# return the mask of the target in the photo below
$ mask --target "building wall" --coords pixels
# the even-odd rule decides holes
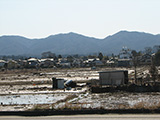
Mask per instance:
[[[55,89],[64,89],[64,79],[56,79],[54,76],[52,79],[52,88]]]
[[[112,71],[108,72],[101,72],[99,73],[100,85],[122,85],[126,83],[125,81],[127,77],[124,75],[127,75],[123,72],[125,71]]]
[[[3,67],[5,63],[4,62],[0,62],[0,67]]]
[[[59,79],[57,83],[59,83],[57,85],[59,89],[64,89],[64,80],[62,79],[60,81]]]

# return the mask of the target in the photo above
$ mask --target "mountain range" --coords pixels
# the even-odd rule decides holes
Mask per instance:
[[[65,55],[68,54],[72,55],[73,54],[89,54],[101,52],[105,54],[113,54],[111,53],[118,54],[119,52],[123,46],[127,46],[130,49],[140,51],[140,50],[144,50],[145,47],[152,47],[155,45],[160,45],[160,35],[155,35],[147,33],[134,31],[134,32],[125,31],[121,31],[117,33],[109,36],[103,39],[99,39],[91,37],[89,37],[75,33],[71,32],[70,33],[53,35],[49,36],[45,38],[37,39],[31,39],[20,36],[1,36],[0,39],[0,55],[41,55],[41,53],[49,51],[53,52],[53,53]]]

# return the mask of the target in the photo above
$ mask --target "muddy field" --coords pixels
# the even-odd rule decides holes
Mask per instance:
[[[90,68],[78,68],[76,69],[45,69],[37,71],[38,70],[13,70],[0,72],[0,111],[9,111],[28,110],[33,108],[37,105],[47,105],[50,109],[54,107],[58,109],[70,104],[75,105],[80,105],[85,108],[98,108],[102,107],[106,109],[129,108],[134,106],[139,103],[144,103],[148,105],[159,104],[160,100],[160,93],[126,93],[122,92],[112,93],[104,93],[96,94],[90,93],[89,88],[86,86],[82,88],[73,88],[70,90],[52,90],[52,77],[61,78],[67,80],[71,80],[75,81],[80,84],[88,82],[94,79],[99,79],[98,71],[104,71],[121,69],[126,70],[126,68],[99,68],[95,70],[91,70]],[[148,73],[148,68],[144,67],[138,69],[138,75],[142,75],[144,76]],[[128,68],[129,72],[129,79],[132,80],[134,75],[134,68]],[[68,99],[66,98],[69,96],[73,96]]]

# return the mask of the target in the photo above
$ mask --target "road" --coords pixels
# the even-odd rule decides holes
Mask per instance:
[[[117,114],[106,114],[104,115],[74,115],[68,116],[70,115],[62,116],[44,116],[32,117],[16,116],[0,116],[0,120],[160,120],[160,114],[136,114],[138,115],[130,114],[119,115]]]

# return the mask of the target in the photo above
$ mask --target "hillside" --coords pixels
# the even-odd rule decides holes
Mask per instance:
[[[129,48],[133,50],[138,50],[136,51],[144,50],[145,47],[153,47],[155,45],[160,45],[160,36],[158,35],[153,35],[148,33],[140,32],[131,32],[125,31],[121,31],[111,36],[106,37],[103,41],[101,45],[102,49],[102,51],[106,49],[109,51],[107,52],[115,53],[119,52],[119,51],[123,46],[127,46]]]
[[[0,55],[22,55],[24,54],[39,55],[43,52],[49,51],[53,52],[57,54],[88,54],[93,53],[102,52],[106,54],[114,53],[116,54],[120,51],[123,46],[126,46],[131,49],[138,50],[142,50],[146,47],[152,47],[155,45],[160,45],[160,35],[154,35],[147,33],[139,32],[135,32],[121,31],[113,35],[107,37],[103,39],[98,39],[91,37],[84,36],[76,33],[72,33],[52,35],[46,38],[40,39],[30,39],[19,36],[1,36],[0,39]]]

